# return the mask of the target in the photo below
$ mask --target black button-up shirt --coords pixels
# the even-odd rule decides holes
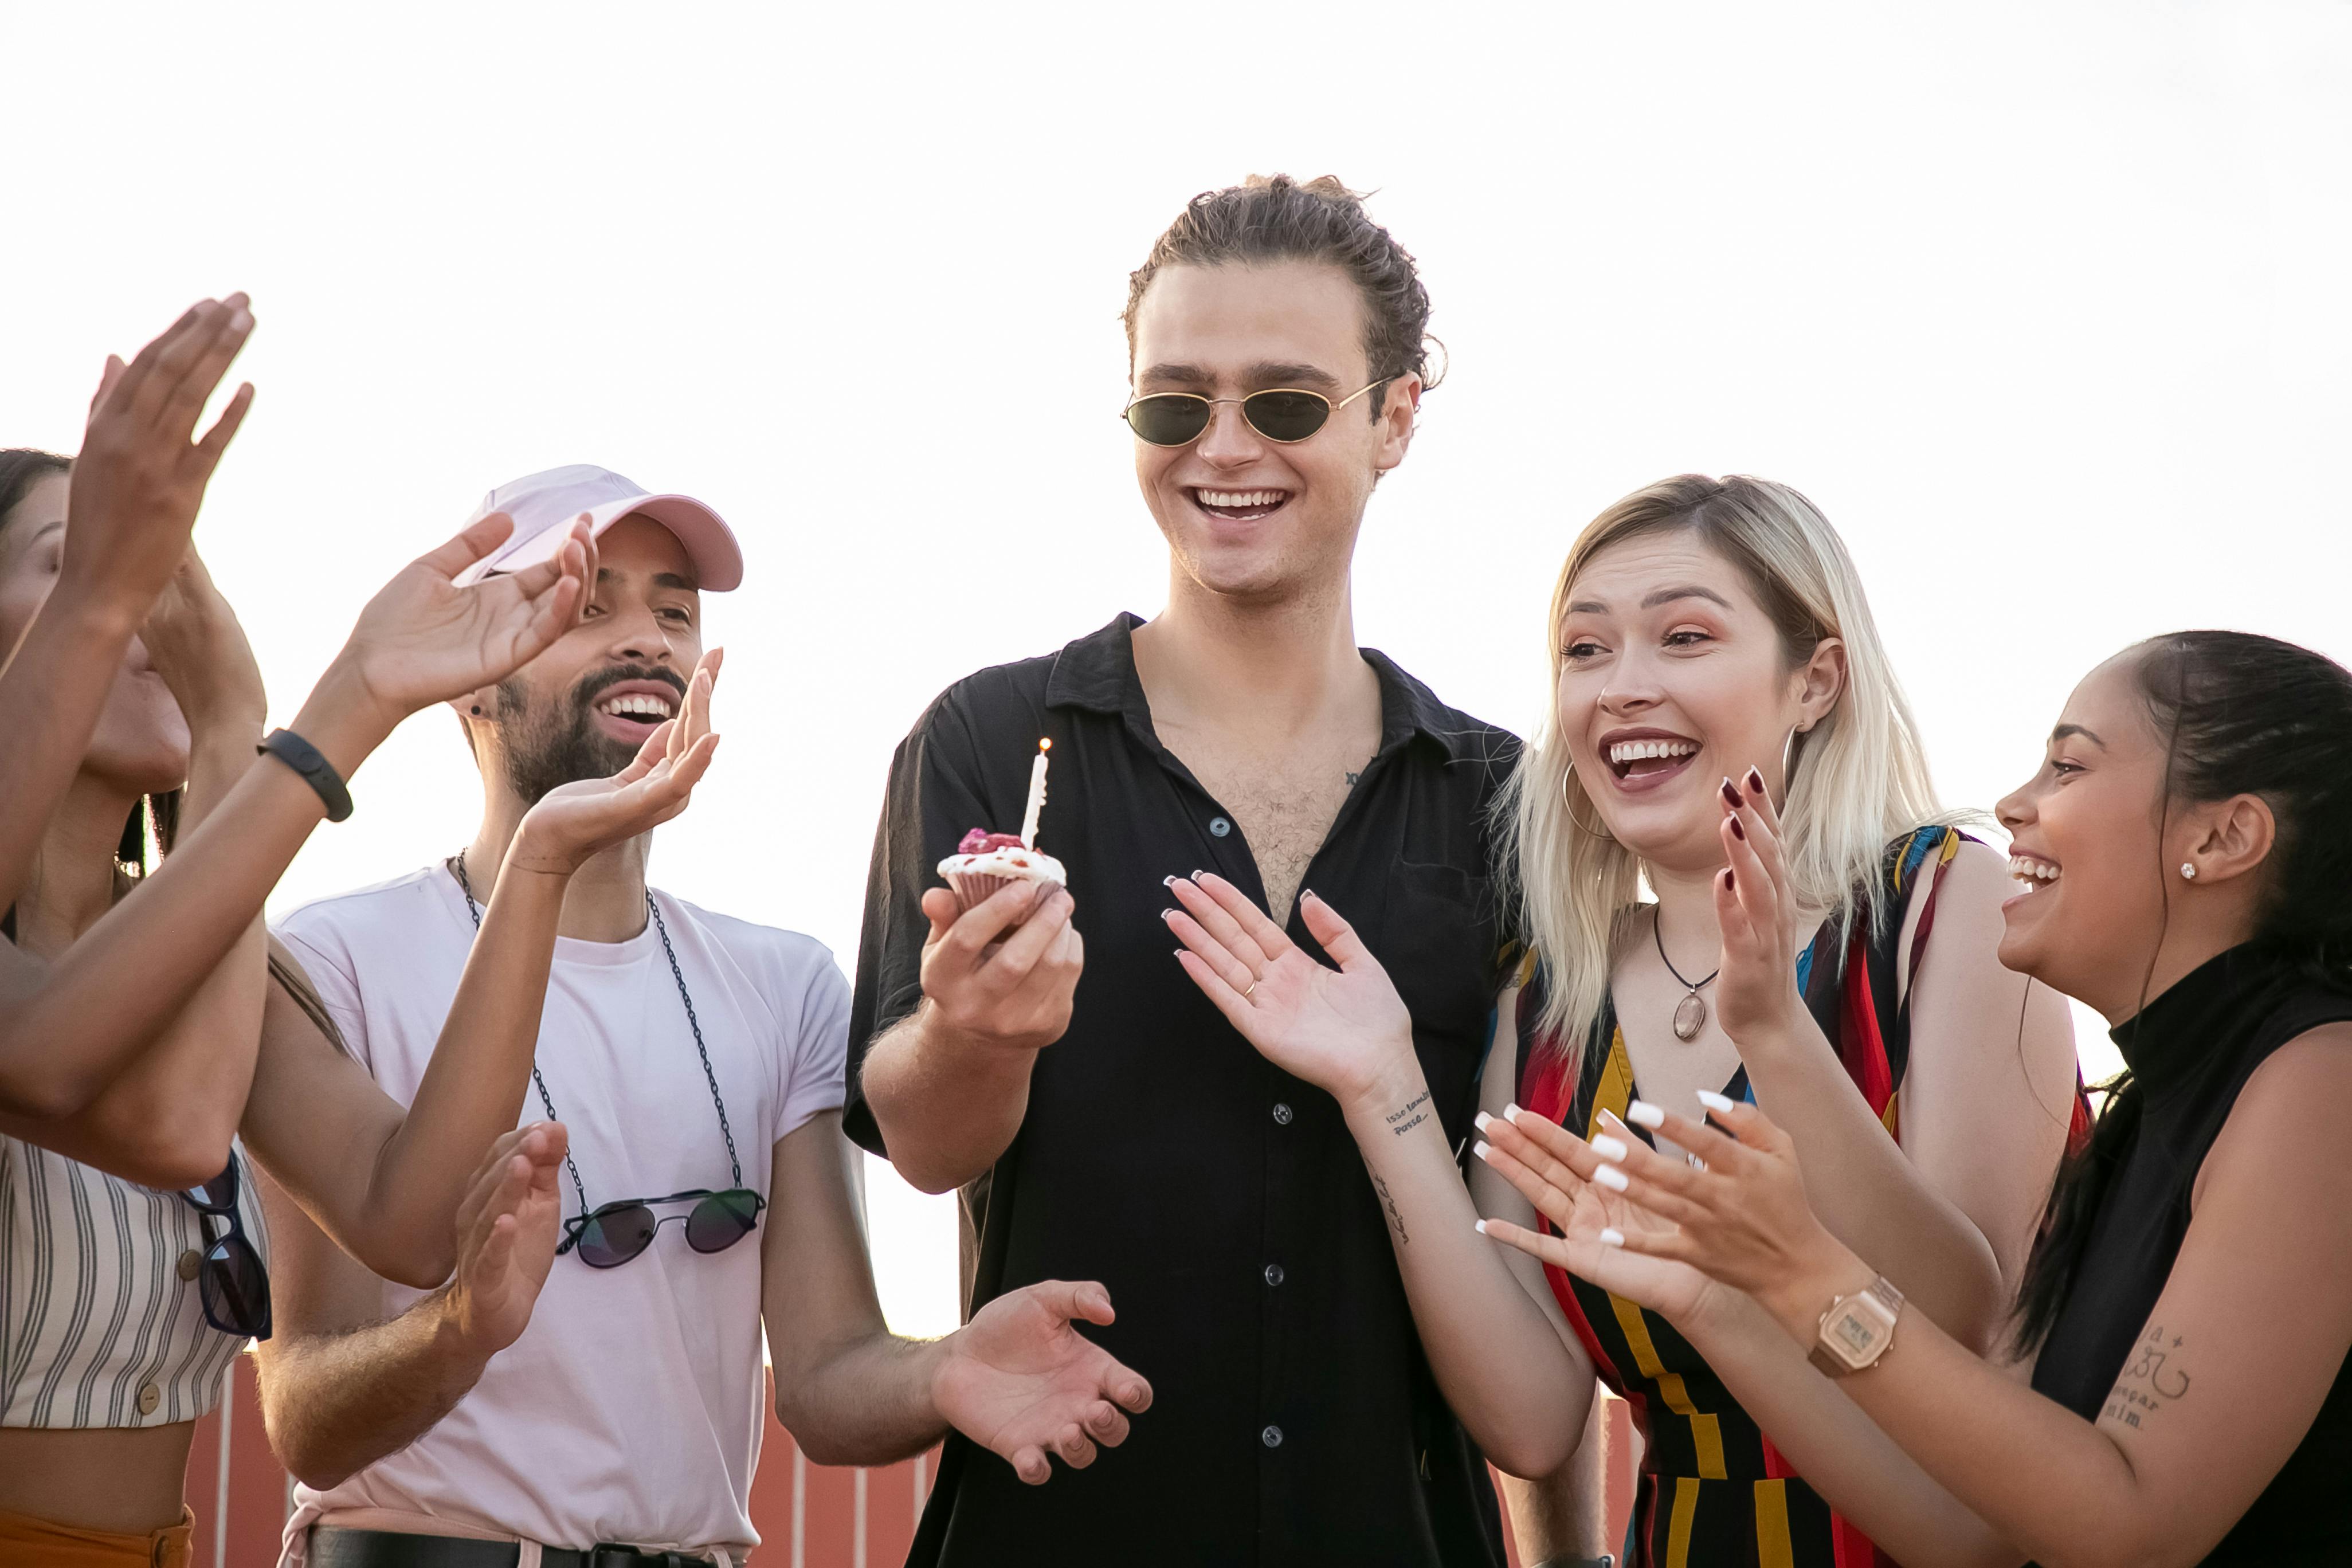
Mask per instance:
[[[920,896],[968,829],[1016,829],[1039,737],[1052,738],[1051,788],[1038,847],[1065,862],[1087,954],[1067,1035],[1037,1057],[1022,1131],[965,1203],[978,1238],[971,1301],[1047,1278],[1104,1281],[1119,1316],[1093,1337],[1151,1381],[1156,1399],[1123,1446],[1031,1489],[1003,1460],[951,1437],[910,1563],[1500,1564],[1500,1521],[1482,1461],[1443,1402],[1422,1354],[1381,1213],[1335,1100],[1265,1061],[1197,991],[1173,959],[1164,876],[1213,868],[1263,902],[1263,885],[1241,827],[1155,735],[1124,616],[1055,655],[981,671],[944,692],[898,750],[874,854],[853,1010],[847,1128],[861,1143],[884,1152],[858,1080],[866,1045],[919,1003]],[[1457,1147],[1466,1135],[1487,1046],[1499,947],[1487,811],[1517,753],[1513,737],[1451,709],[1379,653],[1366,652],[1382,690],[1382,735],[1305,879],[1350,921],[1400,986],[1438,1115]],[[1291,938],[1318,952],[1294,909],[1285,911]]]

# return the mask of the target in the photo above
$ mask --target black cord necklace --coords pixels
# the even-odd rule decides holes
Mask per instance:
[[[1706,1026],[1708,1015],[1706,1004],[1699,993],[1720,974],[1720,967],[1696,984],[1682,976],[1664,949],[1659,912],[1654,905],[1653,931],[1659,956],[1675,980],[1685,987],[1688,993],[1675,1007],[1672,1021],[1673,1032],[1679,1040],[1688,1042],[1695,1038]]]
[[[656,928],[679,994],[712,1097],[730,1161],[732,1187],[742,1187],[740,1159],[696,1013],[661,913],[649,890],[646,896],[646,908]],[[448,863],[463,892],[477,936],[480,930],[481,913],[467,876],[465,850],[461,849]],[[550,1121],[561,1121],[536,1060],[532,1064],[532,1079]],[[567,1144],[565,1161],[583,1217],[590,1213],[580,1174]]]

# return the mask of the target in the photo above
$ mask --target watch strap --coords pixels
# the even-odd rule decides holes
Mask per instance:
[[[270,733],[257,746],[257,752],[274,756],[304,780],[321,799],[329,822],[340,823],[351,816],[354,807],[346,785],[339,772],[315,747],[294,731],[281,728]]]

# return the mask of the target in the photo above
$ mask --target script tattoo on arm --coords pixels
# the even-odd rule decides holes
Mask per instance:
[[[1401,1136],[1428,1120],[1429,1113],[1426,1108],[1431,1099],[1430,1093],[1426,1089],[1402,1107],[1387,1114],[1384,1119],[1393,1134]]]
[[[1376,1173],[1367,1173],[1370,1175],[1391,1226],[1394,1230],[1399,1247],[1408,1246],[1409,1238],[1400,1211],[1386,1183]]]
[[[2161,1324],[2151,1325],[2112,1391],[2101,1415],[2139,1430],[2166,1402],[2180,1400],[2187,1394],[2191,1378],[2171,1361],[2184,1345],[2181,1336],[2168,1334]]]

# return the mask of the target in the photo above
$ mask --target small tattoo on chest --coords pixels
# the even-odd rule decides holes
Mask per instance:
[[[1360,771],[1348,771],[1345,775],[1347,784],[1352,787],[1358,783],[1362,776]]]

